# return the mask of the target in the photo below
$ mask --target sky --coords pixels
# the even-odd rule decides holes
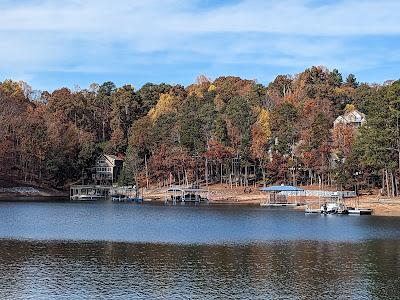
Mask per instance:
[[[360,82],[381,83],[388,79],[400,79],[400,1],[396,0],[295,0],[130,0],[0,0],[0,80],[9,79],[26,81],[36,89],[51,90],[62,87],[87,87],[94,82],[114,81],[117,85],[130,84],[138,88],[147,82],[179,84],[186,85],[193,83],[198,75],[203,74],[212,79],[222,76],[233,75],[267,84],[280,74],[296,74],[313,65],[322,65],[331,69],[337,67],[344,77],[353,72]]]

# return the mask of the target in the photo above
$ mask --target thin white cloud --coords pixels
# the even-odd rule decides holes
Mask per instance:
[[[65,1],[25,1],[23,5],[14,5],[8,1],[0,5],[2,12],[0,23],[1,30],[18,30],[74,32],[81,34],[98,34],[103,35],[110,33],[120,36],[126,33],[150,33],[154,30],[163,33],[179,33],[186,32],[193,33],[216,32],[247,32],[251,31],[269,33],[312,35],[352,35],[375,34],[400,34],[400,22],[398,22],[398,12],[400,8],[400,2],[396,0],[379,1],[365,0],[338,1],[328,5],[316,6],[305,0],[296,1],[292,0],[277,1],[245,0],[230,5],[202,10],[198,10],[196,5],[199,1],[159,0],[161,1],[123,0],[108,1],[102,0],[67,0]]]
[[[400,34],[400,23],[398,19],[400,1],[394,0],[381,1],[365,0],[334,1],[317,5],[315,0],[285,0],[279,1],[257,0],[228,1],[223,5],[198,8],[202,0],[113,0],[66,0],[62,1],[40,0],[28,0],[20,1],[0,0],[0,62],[0,71],[7,75],[24,74],[27,78],[32,73],[41,71],[54,72],[123,72],[138,65],[186,63],[208,63],[213,66],[241,64],[292,67],[307,66],[317,64],[342,67],[346,70],[368,68],[387,62],[390,58],[381,53],[371,53],[368,45],[355,48],[352,39],[366,39],[381,36],[397,39]],[[380,52],[390,51],[384,45]],[[391,59],[400,60],[395,54]]]

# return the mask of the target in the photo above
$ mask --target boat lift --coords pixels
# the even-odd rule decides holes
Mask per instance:
[[[269,193],[269,195],[265,201],[260,203],[260,206],[298,206],[298,199],[297,201],[298,192],[303,192],[304,190],[303,189],[296,186],[282,185],[278,186],[274,186],[264,187],[260,189],[260,191]],[[287,195],[280,195],[281,192],[294,192],[295,196],[294,202],[289,202],[288,197]]]
[[[165,193],[165,204],[172,200],[172,204],[176,206],[177,202],[181,202],[181,204],[190,203],[195,203],[208,202],[208,195],[208,191],[203,189],[197,188],[172,187],[169,187]],[[200,195],[204,195],[205,193],[207,197],[203,197]]]
[[[105,200],[108,196],[111,188],[110,186],[88,185],[72,185],[70,188],[70,199],[73,200],[79,200],[83,201],[94,200],[98,200],[102,199]]]

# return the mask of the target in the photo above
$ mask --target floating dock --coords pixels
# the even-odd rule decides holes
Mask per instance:
[[[261,205],[259,206],[268,207],[294,207],[299,206],[298,204],[294,203],[267,203],[263,202],[259,204]]]
[[[358,208],[348,207],[342,204],[342,206],[338,206],[334,209],[330,208],[325,210],[323,206],[320,207],[322,208],[310,208],[306,206],[305,211],[306,214],[314,213],[329,214],[340,214],[361,215],[372,215],[373,211],[372,209],[362,208]]]
[[[360,208],[359,209],[349,208],[348,211],[349,214],[354,215],[371,215],[373,211],[372,209]]]
[[[321,213],[321,209],[319,208],[305,208],[305,213]]]

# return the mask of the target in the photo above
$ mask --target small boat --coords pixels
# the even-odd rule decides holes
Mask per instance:
[[[115,194],[111,196],[112,201],[115,202],[126,202],[128,199],[128,197],[124,195],[120,194]]]
[[[139,197],[131,197],[121,194],[116,194],[111,196],[113,202],[126,202],[133,203],[131,202],[138,203],[143,203],[143,198]]]
[[[320,208],[320,212],[323,214],[348,214],[348,210],[347,208],[344,204],[340,203],[324,203]]]
[[[128,197],[127,200],[127,202],[139,203],[143,203],[144,199],[143,201],[143,198],[139,197]]]

